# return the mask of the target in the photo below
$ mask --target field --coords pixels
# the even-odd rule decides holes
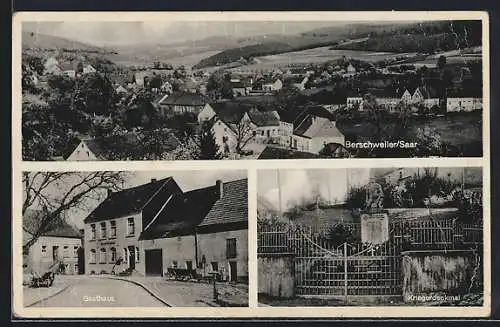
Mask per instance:
[[[276,55],[272,55],[255,58],[257,63],[245,66],[246,69],[270,69],[282,66],[286,66],[296,64],[319,64],[344,57],[373,62],[395,57],[407,55],[413,55],[410,53],[400,53],[378,52],[355,51],[347,50],[330,50],[331,47],[320,47],[301,51],[289,52]]]
[[[477,112],[471,113],[462,113],[452,114],[442,117],[429,118],[424,120],[418,120],[414,119],[410,124],[408,133],[408,137],[405,141],[411,142],[415,140],[415,136],[418,128],[430,127],[436,129],[442,140],[463,151],[464,156],[480,156],[482,153],[482,119],[481,114]],[[373,139],[375,129],[373,125],[367,122],[356,124],[348,122],[338,123],[337,125],[340,131],[346,136],[346,140],[364,140],[368,141]],[[381,128],[389,135],[385,138],[390,139],[390,135],[395,126],[394,123],[388,122]]]
[[[198,62],[202,59],[213,55],[221,51],[201,51],[197,53],[193,53],[186,55],[161,55],[156,56],[146,52],[141,54],[133,53],[122,52],[118,54],[108,56],[108,58],[117,64],[127,66],[147,65],[151,65],[155,60],[159,60],[168,63],[172,64],[174,66],[178,66],[183,65],[187,68],[189,68]]]

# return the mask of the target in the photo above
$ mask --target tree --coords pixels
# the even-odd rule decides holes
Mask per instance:
[[[39,218],[30,239],[23,246],[23,252],[28,250],[38,239],[41,235],[50,230],[50,228],[62,222],[64,214],[72,210],[84,210],[89,201],[94,201],[100,198],[100,193],[104,190],[120,190],[126,173],[122,172],[96,171],[98,172],[24,172],[22,177],[23,189],[23,197],[22,212],[23,218],[29,208],[41,208],[43,213]]]
[[[241,118],[241,121],[234,125],[234,130],[236,138],[236,144],[235,149],[236,153],[241,154],[244,148],[251,140],[255,138],[256,134],[252,125],[251,122]]]
[[[419,157],[434,156],[442,156],[444,152],[444,144],[439,134],[436,129],[432,128],[426,126],[426,127],[417,129],[416,141],[417,145],[415,149],[415,155]]]
[[[443,55],[439,56],[439,57],[437,61],[437,67],[441,70],[443,70],[446,64],[446,56]]]
[[[221,159],[222,157],[215,139],[214,133],[213,133],[211,124],[208,122],[203,122],[201,133],[199,139],[199,147],[200,151],[199,158],[201,160],[206,160]]]
[[[84,67],[83,63],[80,60],[77,64],[76,69],[76,73],[80,73],[79,74],[83,73]]]
[[[376,97],[369,93],[367,93],[363,98],[363,109],[367,114],[370,121],[375,127],[374,140],[376,142],[380,142],[382,138],[382,129],[385,118],[384,111],[380,109],[377,102]]]
[[[102,76],[99,74],[87,74],[82,79],[78,79],[77,87],[74,98],[74,103],[75,109],[80,110],[89,114],[105,115],[109,113],[113,110],[115,95],[115,91],[111,82],[106,76]]]

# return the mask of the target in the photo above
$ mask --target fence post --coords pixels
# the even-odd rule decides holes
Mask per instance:
[[[348,264],[347,255],[347,242],[345,242],[344,245],[344,285],[345,305],[348,305],[348,277],[347,262]]]

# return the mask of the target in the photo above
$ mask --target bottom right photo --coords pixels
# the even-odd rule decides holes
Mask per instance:
[[[298,169],[258,170],[258,190],[257,209],[258,302],[262,306],[483,306],[483,173],[481,167],[392,167],[394,168]]]

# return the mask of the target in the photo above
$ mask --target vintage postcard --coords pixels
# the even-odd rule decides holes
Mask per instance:
[[[491,308],[490,252],[489,25],[486,12],[359,12],[116,12],[17,12],[13,19],[13,106],[12,110],[13,190],[13,316],[25,318],[176,318],[485,317]]]

